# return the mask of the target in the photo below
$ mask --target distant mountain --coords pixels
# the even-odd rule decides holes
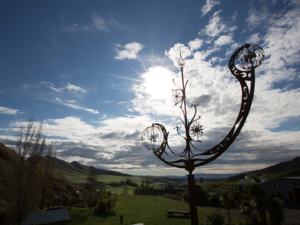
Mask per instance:
[[[290,161],[281,162],[272,166],[262,169],[253,171],[249,171],[240,173],[232,174],[194,174],[196,180],[200,179],[201,176],[204,180],[207,179],[217,180],[222,179],[227,179],[229,178],[234,180],[235,179],[240,179],[246,176],[246,174],[253,173],[258,175],[256,176],[261,176],[258,174],[263,174],[265,173],[270,174],[274,174],[281,173],[300,168],[300,157],[297,157]],[[186,174],[185,176],[167,176],[165,177],[180,178],[186,178]]]
[[[77,173],[87,174],[89,171],[91,167],[92,166],[87,166],[75,161],[69,163],[63,160],[56,158],[55,161],[54,167],[53,169],[55,173],[59,173],[64,175],[68,174]],[[131,176],[131,175],[109,170],[102,169],[96,168],[94,166],[96,175],[107,175],[126,176]],[[40,162],[41,164],[46,163],[46,158],[42,156],[38,156],[40,157]],[[29,161],[32,159],[30,158],[27,160]]]
[[[201,173],[197,174],[194,174],[195,180],[201,179],[199,178],[201,177],[205,180],[209,179],[214,180],[221,180],[226,179],[232,176],[239,175],[237,174],[208,174]],[[183,176],[167,176],[165,177],[180,178],[187,178],[187,176],[185,175]]]
[[[130,176],[132,175],[122,173],[120,172],[109,170],[102,169],[96,168],[94,166],[96,175],[108,175],[125,176]],[[87,173],[89,171],[90,167],[82,164],[78,162],[74,161],[69,164],[71,165],[84,173]]]

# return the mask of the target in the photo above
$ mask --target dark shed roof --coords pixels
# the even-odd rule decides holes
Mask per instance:
[[[68,212],[67,209],[55,209],[57,210],[52,210],[35,212],[31,212],[22,224],[23,225],[41,224],[46,223],[62,221],[69,221],[71,220]]]
[[[263,184],[275,182],[281,180],[299,180],[300,182],[300,176],[297,176],[293,177],[285,177],[273,180],[269,181],[268,181],[264,183]]]

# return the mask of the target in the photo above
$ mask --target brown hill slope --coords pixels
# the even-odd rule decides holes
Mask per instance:
[[[19,158],[19,155],[13,150],[7,147],[0,142],[0,210],[7,209],[11,209],[12,205],[15,200],[11,193],[17,183],[15,179],[14,166]],[[69,194],[80,189],[74,185],[70,183],[61,175],[53,175],[50,182],[53,191],[52,195],[56,195],[58,194],[65,193]],[[30,163],[29,161],[25,163]]]
[[[263,173],[280,173],[285,172],[291,170],[300,168],[300,157],[295,157],[293,160],[289,161],[281,162],[272,166],[259,170],[255,171],[252,172]]]

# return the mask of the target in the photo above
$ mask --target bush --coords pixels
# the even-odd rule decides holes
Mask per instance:
[[[110,212],[111,215],[116,215],[116,213],[117,213],[115,209],[111,209]]]
[[[88,207],[84,204],[76,204],[78,205],[74,205],[73,207],[82,208],[86,208]]]
[[[196,197],[197,201],[197,205],[202,206],[206,206],[208,203],[208,199],[209,193],[207,191],[200,189],[202,190],[198,190],[197,193]]]
[[[221,206],[219,198],[218,193],[211,193],[209,197],[209,205],[213,207],[219,207]]]
[[[111,204],[111,200],[108,198],[100,198],[102,199],[98,200],[97,205],[97,211],[102,212],[104,212],[105,213],[110,211]]]
[[[226,219],[224,213],[219,211],[214,212],[216,213],[210,213],[205,216],[206,218],[204,222],[205,225],[225,225],[226,223]]]

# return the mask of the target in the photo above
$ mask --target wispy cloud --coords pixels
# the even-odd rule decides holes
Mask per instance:
[[[245,40],[247,41],[245,42],[252,44],[250,43],[254,43],[257,44],[261,39],[261,37],[259,33],[254,33],[256,34],[253,34]]]
[[[202,17],[210,11],[211,11],[214,6],[220,4],[221,2],[222,1],[214,0],[206,0],[206,4],[201,8],[202,16]]]
[[[138,55],[136,54],[140,53],[138,52],[144,48],[144,45],[141,44],[136,42],[131,42],[133,43],[129,43],[124,46],[116,44],[116,46],[115,51],[117,52],[117,56],[113,57],[116,59],[121,60],[128,58],[129,59],[134,59],[138,58]],[[119,50],[122,49],[124,50]]]
[[[108,31],[108,28],[106,27],[107,25],[105,21],[102,17],[98,15],[93,12],[92,12],[93,14],[92,19],[95,27],[100,30],[104,31]]]
[[[97,110],[87,108],[77,105],[70,103],[70,101],[67,101],[65,102],[58,98],[55,98],[55,99],[57,102],[58,103],[63,105],[74,109],[83,110],[89,112],[93,114],[99,114],[99,111]]]
[[[68,82],[66,88],[68,90],[71,92],[76,93],[84,93],[87,91],[82,88],[78,86],[73,85]]]
[[[5,107],[0,106],[0,114],[7,114],[11,115],[18,114],[23,113],[18,111],[20,110],[12,109]]]
[[[73,22],[72,24],[66,25],[64,22],[63,25],[61,28],[61,31],[72,32],[84,32],[101,31],[108,32],[113,28],[123,29],[123,27],[119,22],[112,18],[103,18],[103,16],[97,14],[93,11],[92,10],[91,23],[87,24],[81,24],[77,22]]]

